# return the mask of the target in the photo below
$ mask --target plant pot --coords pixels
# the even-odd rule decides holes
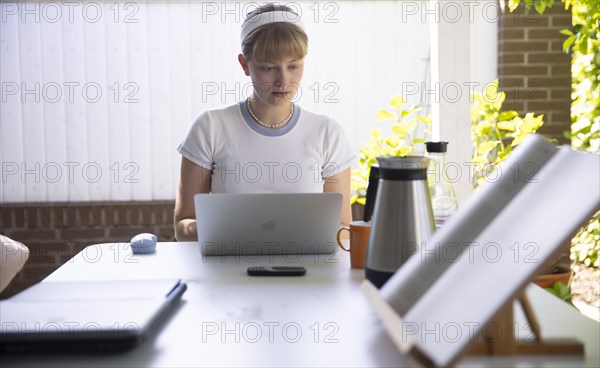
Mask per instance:
[[[556,265],[556,272],[554,273],[540,274],[535,276],[533,282],[537,285],[543,288],[552,288],[556,282],[560,282],[565,285],[569,286],[571,275],[572,277],[572,272],[569,265]]]

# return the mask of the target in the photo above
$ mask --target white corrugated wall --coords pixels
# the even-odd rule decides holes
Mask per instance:
[[[2,164],[0,202],[151,200],[174,199],[176,190],[180,157],[175,149],[185,136],[193,118],[206,109],[236,102],[246,97],[250,91],[249,80],[238,65],[239,31],[244,15],[257,5],[253,2],[121,2],[45,3],[1,3],[0,62],[1,101],[0,118],[0,160]],[[419,85],[420,92],[409,97],[409,104],[426,102],[424,83],[428,82],[429,32],[427,16],[422,14],[424,1],[353,1],[329,2],[303,1],[289,4],[302,14],[310,41],[299,103],[306,108],[333,116],[343,124],[356,150],[366,141],[369,130],[376,125],[373,116],[378,109],[385,107],[393,94]],[[495,61],[496,54],[482,56]]]

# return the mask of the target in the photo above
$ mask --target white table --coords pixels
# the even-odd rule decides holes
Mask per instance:
[[[88,247],[48,277],[43,282],[82,280],[119,280],[181,278],[189,285],[180,304],[161,325],[155,335],[133,350],[113,355],[68,355],[0,356],[1,366],[206,366],[244,366],[263,367],[308,366],[332,367],[417,366],[416,361],[396,350],[358,286],[365,276],[363,270],[350,270],[348,253],[339,251],[336,255],[241,257],[203,257],[196,242],[184,243],[159,243],[155,255],[132,255],[127,243],[101,244]],[[570,357],[465,357],[457,366],[591,366],[599,367],[600,325],[583,316],[575,309],[534,285],[526,290],[542,328],[542,335],[550,337],[576,337],[586,343],[586,359]],[[248,277],[245,268],[254,265],[279,265],[284,264],[304,265],[308,273],[301,277]],[[522,313],[516,312],[517,322],[523,323]]]

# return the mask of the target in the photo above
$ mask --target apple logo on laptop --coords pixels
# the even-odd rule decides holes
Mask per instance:
[[[268,221],[270,222],[264,223],[262,224],[261,229],[265,231],[275,231],[276,229],[276,225],[274,221],[272,220]]]

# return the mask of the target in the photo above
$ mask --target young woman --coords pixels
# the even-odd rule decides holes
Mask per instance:
[[[180,241],[197,241],[195,213],[193,196],[197,193],[252,192],[338,192],[343,194],[342,225],[351,222],[349,194],[350,190],[350,166],[355,156],[341,125],[330,118],[303,109],[292,101],[300,87],[308,43],[308,39],[299,16],[285,5],[265,4],[248,14],[241,30],[242,53],[237,57],[245,74],[252,79],[253,95],[242,102],[222,108],[205,111],[194,122],[187,137],[177,150],[183,155],[174,218],[176,239]]]

